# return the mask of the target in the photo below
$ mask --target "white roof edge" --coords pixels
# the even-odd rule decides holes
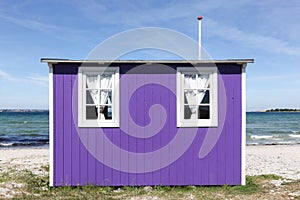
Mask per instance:
[[[163,63],[167,64],[186,63],[196,64],[207,63],[236,63],[241,64],[250,63],[254,63],[254,59],[237,59],[217,60],[78,60],[58,59],[51,59],[43,58],[42,57],[41,62],[46,62],[50,64],[65,63],[91,63],[102,64],[121,63],[132,63],[143,64],[141,63],[154,64]]]

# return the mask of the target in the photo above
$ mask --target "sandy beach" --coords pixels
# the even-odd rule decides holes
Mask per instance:
[[[246,174],[249,175],[274,174],[281,176],[288,179],[300,179],[300,145],[275,145],[271,146],[246,146]]]
[[[29,170],[38,175],[45,172],[41,170],[41,166],[45,166],[49,164],[49,149],[47,148],[16,148],[12,149],[6,148],[8,149],[0,149],[0,173],[2,173],[10,169],[24,170],[25,169]]]
[[[288,146],[280,145],[275,145],[271,146],[246,146],[246,175],[276,174],[283,177],[283,179],[260,183],[263,185],[264,191],[259,191],[249,196],[245,195],[224,196],[222,193],[218,194],[221,198],[238,199],[292,199],[300,197],[299,186],[295,185],[287,185],[283,186],[281,184],[293,181],[287,179],[300,180],[300,145],[292,145]],[[0,183],[0,198],[13,198],[19,195],[23,195],[31,197],[36,197],[45,191],[44,195],[56,195],[57,198],[61,198],[61,195],[65,195],[65,193],[59,193],[59,190],[51,191],[45,186],[38,185],[40,193],[34,193],[26,188],[24,181],[16,180],[13,178],[19,170],[22,175],[22,170],[26,169],[37,175],[37,184],[44,183],[40,180],[44,180],[48,173],[45,166],[49,166],[49,152],[48,148],[7,148],[5,149],[0,149],[0,177],[2,177],[2,181]],[[137,194],[131,194],[127,199],[152,199],[151,194],[146,194],[135,198],[131,197]],[[195,199],[195,194],[190,194],[187,190],[185,199]],[[8,176],[13,176],[5,182],[3,178]],[[75,193],[83,197],[80,190],[75,191]],[[170,194],[170,198],[173,195],[178,195],[178,193]],[[110,195],[114,195],[116,193],[111,191]],[[120,193],[120,188],[115,191]],[[156,198],[159,199],[170,199],[168,198]],[[247,187],[251,188],[251,184]],[[216,195],[215,191],[212,195]],[[126,191],[122,192],[126,194]],[[123,197],[120,199],[126,199]],[[68,194],[71,199],[70,194]]]
[[[292,145],[288,146],[280,145],[276,145],[272,146],[246,146],[246,175],[274,174],[279,175],[285,178],[290,179],[300,179],[300,145]],[[26,169],[31,170],[34,174],[46,173],[40,167],[48,165],[49,154],[48,149],[44,148],[23,148],[21,149],[0,149],[0,162],[1,166],[0,171],[2,172],[7,170],[10,168],[15,168],[19,170]]]

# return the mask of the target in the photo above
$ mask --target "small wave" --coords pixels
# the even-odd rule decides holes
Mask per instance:
[[[300,134],[300,131],[290,131],[294,134]]]
[[[299,144],[295,141],[281,141],[283,142],[278,142],[279,145],[288,145]]]
[[[272,140],[277,141],[281,141],[283,139],[281,138],[277,138],[273,137]]]
[[[248,143],[245,145],[250,146],[256,146],[260,144],[261,143]]]
[[[274,135],[283,134],[287,134],[291,132],[287,130],[283,130],[277,131],[279,130],[276,130],[272,131],[267,131],[270,133]]]
[[[267,135],[251,135],[250,137],[253,139],[266,139],[273,138],[273,136]]]
[[[0,147],[10,147],[25,146],[40,146],[47,145],[50,143],[48,142],[16,142],[14,143],[0,143]]]
[[[252,143],[248,143],[247,141],[246,145],[249,146],[271,146],[275,145],[273,146],[278,145],[299,145],[300,143],[300,142],[294,141],[282,141],[280,142],[268,142]]]
[[[300,134],[289,134],[290,137],[296,138],[300,138]]]
[[[0,146],[5,146],[5,147],[9,146],[13,146],[15,144],[13,143],[0,143]]]
[[[33,131],[30,133],[24,133],[19,135],[22,137],[24,136],[31,137],[46,136],[48,136],[48,134],[40,133],[37,131],[37,133],[34,133]]]

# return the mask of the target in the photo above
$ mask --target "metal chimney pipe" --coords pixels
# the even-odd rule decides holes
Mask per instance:
[[[201,37],[202,31],[202,26],[201,22],[203,18],[202,16],[199,16],[197,17],[198,21],[198,49],[199,47],[198,52],[198,58],[200,61],[202,58],[201,59],[202,55],[201,57],[202,50],[201,52],[202,46],[202,35]]]

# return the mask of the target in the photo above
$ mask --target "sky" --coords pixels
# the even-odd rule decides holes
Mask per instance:
[[[3,1],[0,4],[0,108],[35,108],[48,109],[48,67],[46,63],[41,63],[40,58],[47,58],[86,59],[90,52],[99,44],[114,35],[131,29],[147,27],[158,27],[172,29],[197,40],[198,23],[196,19],[198,15],[203,15],[202,28],[202,46],[209,54],[212,59],[228,59],[253,58],[256,62],[247,66],[247,111],[261,110],[275,108],[300,108],[300,0],[294,0],[285,1],[279,0],[242,0],[238,1],[222,0],[193,0],[181,1],[167,0],[163,1],[157,0],[142,1],[134,0],[120,1],[73,0],[43,0],[39,1],[25,0],[21,1],[17,0]],[[175,55],[149,49],[123,55],[122,59],[172,59]]]

